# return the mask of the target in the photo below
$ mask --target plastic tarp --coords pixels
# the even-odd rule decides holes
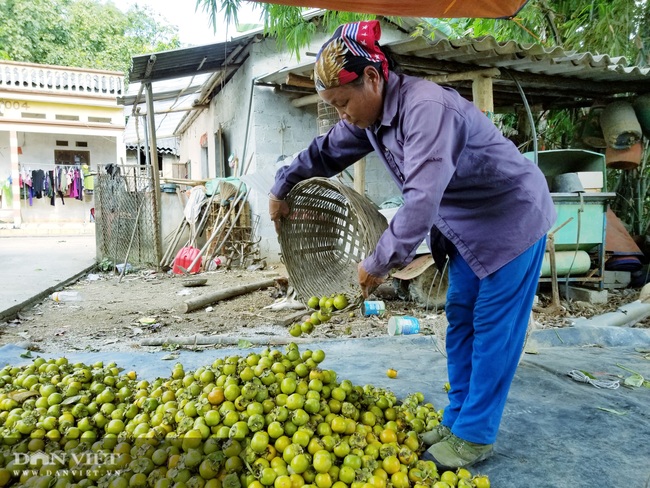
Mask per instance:
[[[617,389],[602,389],[576,381],[566,374],[575,368],[597,374],[620,375],[622,381],[631,374],[618,365],[638,372],[646,379],[650,378],[650,330],[619,327],[602,328],[572,327],[534,331],[528,340],[527,351],[522,357],[510,391],[493,457],[487,461],[472,467],[470,472],[488,474],[492,486],[501,488],[616,487],[644,487],[650,482],[650,388],[621,386]],[[435,336],[413,335],[364,339],[333,340],[299,344],[301,352],[307,349],[323,349],[327,355],[321,367],[336,371],[338,380],[349,379],[356,385],[370,384],[390,389],[400,399],[420,390],[437,409],[448,404],[443,387],[447,379],[446,362],[437,345]],[[211,364],[216,358],[234,355],[242,357],[261,348],[241,349],[234,347],[197,352],[182,350],[174,360],[164,360],[170,353],[166,351],[98,352],[68,352],[64,355],[72,362],[114,361],[123,369],[137,371],[139,378],[152,380],[159,376],[169,377],[175,362],[182,363],[186,372]],[[20,356],[26,351],[14,345],[0,346],[0,364],[25,365],[32,361]],[[389,367],[399,371],[396,379],[387,378],[386,372]]]
[[[270,3],[292,6],[321,8],[330,10],[354,12],[389,16],[439,18],[509,18],[513,16],[526,4],[527,0],[430,0],[426,1],[418,0],[406,0],[399,2],[386,0],[274,0]],[[266,3],[261,0],[254,0],[259,2]]]

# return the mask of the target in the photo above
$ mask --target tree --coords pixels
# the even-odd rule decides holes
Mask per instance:
[[[180,47],[176,27],[159,24],[150,9],[134,6],[124,14],[111,3],[103,4],[96,0],[4,0],[0,5],[0,58],[8,60],[128,72],[132,55]]]
[[[360,20],[366,20],[376,18],[374,15],[360,14],[345,12],[327,11],[315,21],[305,19],[304,14],[310,9],[269,3],[258,3],[260,15],[264,22],[265,33],[284,42],[290,52],[299,57],[299,49],[308,45],[317,28],[317,24],[322,24],[327,31],[334,31],[336,27],[342,23]],[[227,24],[238,24],[238,13],[241,6],[241,0],[196,0],[196,10],[201,10],[206,13],[215,33],[217,28],[218,19],[223,18]]]
[[[481,19],[426,19],[418,29],[417,34],[433,33],[434,29],[452,38],[466,36],[476,37],[488,34],[503,39],[538,43],[549,46],[560,46],[568,50],[586,51],[627,57],[637,64],[646,65],[650,55],[647,47],[650,36],[650,7],[647,2],[636,2],[632,0],[530,0],[514,19],[503,20]],[[316,28],[313,21],[306,19],[302,15],[309,9],[266,3],[258,3],[263,18],[266,32],[286,42],[288,49],[296,54],[299,48],[307,45]],[[236,23],[242,0],[196,0],[196,9],[204,10],[216,32],[217,19],[223,17],[229,23]],[[344,12],[326,11],[320,20],[326,30],[333,31],[340,23],[378,17],[376,16]]]

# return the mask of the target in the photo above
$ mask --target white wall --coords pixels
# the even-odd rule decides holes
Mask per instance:
[[[39,169],[37,165],[54,164],[54,150],[74,150],[90,152],[90,165],[93,170],[99,165],[103,166],[110,163],[116,163],[116,143],[115,138],[91,136],[58,134],[34,133],[18,133],[18,144],[22,149],[22,153],[19,157],[20,163],[36,166],[32,169]],[[55,141],[67,141],[69,146],[57,146]],[[86,142],[88,147],[75,147],[76,142]]]
[[[190,179],[204,179],[216,177],[214,164],[209,164],[209,174],[206,175],[202,174],[201,165],[201,137],[204,133],[208,133],[208,142],[214,138],[210,135],[214,133],[211,123],[210,110],[204,110],[199,114],[195,120],[180,137],[179,153],[182,155],[180,162],[185,163],[190,161]],[[209,154],[214,154],[213,149]]]

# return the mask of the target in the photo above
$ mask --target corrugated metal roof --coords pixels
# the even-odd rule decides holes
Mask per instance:
[[[246,57],[245,49],[253,40],[253,36],[245,36],[225,42],[165,51],[133,57],[129,77],[130,82],[157,81],[175,78],[179,76],[196,75],[204,73],[212,73],[224,69],[228,66],[239,65]]]
[[[178,138],[173,137],[167,138],[157,139],[157,144],[158,152],[164,154],[179,155],[179,147]],[[143,140],[139,145],[135,141],[132,143],[126,143],[126,150],[136,150],[138,147],[142,150],[147,150]]]
[[[501,74],[495,77],[493,90],[495,107],[522,103],[514,77],[518,81],[525,93],[530,104],[539,104],[547,108],[591,105],[595,99],[602,100],[620,94],[650,92],[650,82],[649,69],[629,65],[625,58],[568,51],[558,47],[547,48],[537,44],[523,44],[512,41],[500,42],[492,37],[452,39],[440,38],[433,40],[420,36],[389,44],[397,62],[404,72],[420,76],[440,76],[487,68],[498,68]],[[313,61],[270,74],[260,79],[261,83],[285,85],[289,73],[305,77],[312,77]],[[465,95],[471,97],[471,81],[458,81],[448,83]]]
[[[187,115],[189,111],[198,109],[196,102],[203,87],[213,75],[207,73],[194,76],[187,76],[154,82],[152,84],[155,112],[154,116],[157,138],[173,137],[179,124]],[[125,96],[132,103],[125,107],[125,116],[129,117],[125,130],[124,140],[128,143],[134,143],[144,140],[144,126],[146,122],[143,116],[147,111],[144,95],[137,96],[140,91],[141,83],[131,83]],[[138,106],[133,105],[137,97],[139,101]]]
[[[226,83],[247,58],[249,45],[257,39],[259,34],[255,32],[225,42],[136,56],[132,58],[132,67],[129,73],[130,81],[126,95],[118,99],[118,103],[125,105],[125,115],[130,116],[125,131],[125,143],[136,143],[144,138],[144,128],[145,118],[136,114],[145,115],[147,111],[143,84],[151,82],[155,111],[154,116],[157,138],[174,137],[179,125],[188,117],[191,112],[204,109],[210,98],[220,91],[220,87]]]

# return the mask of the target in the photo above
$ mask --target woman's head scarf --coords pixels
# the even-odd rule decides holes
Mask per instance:
[[[369,65],[377,67],[387,81],[388,77],[388,62],[385,55],[379,47],[378,41],[382,35],[379,21],[373,20],[350,23],[339,26],[332,37],[326,42],[318,53],[314,69],[314,78],[316,90],[320,91],[344,85],[360,77],[363,73],[364,68]]]

